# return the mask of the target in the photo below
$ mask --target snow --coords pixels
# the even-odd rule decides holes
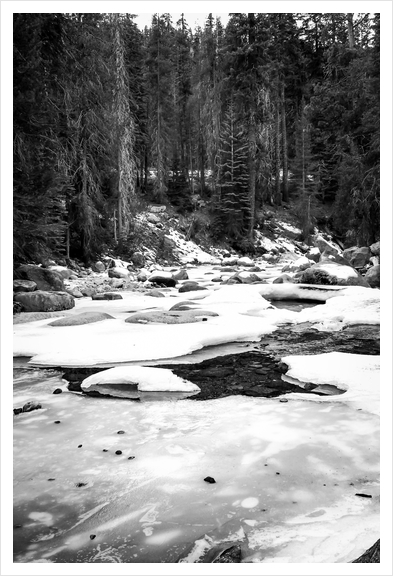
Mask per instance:
[[[100,372],[89,377],[83,380],[81,386],[83,390],[88,390],[94,387],[105,384],[136,384],[139,391],[150,392],[196,392],[201,390],[198,386],[188,381],[173,374],[171,370],[167,369],[153,368],[136,366],[128,367],[118,367]]]
[[[306,382],[316,384],[329,384],[346,391],[342,394],[324,397],[307,394],[291,393],[286,398],[303,398],[307,400],[313,400],[319,402],[344,402],[354,408],[379,415],[380,405],[379,383],[380,379],[380,356],[374,356],[344,353],[338,352],[331,352],[326,354],[290,356],[283,357],[282,361],[290,367],[283,380]]]
[[[215,546],[228,541],[241,541],[246,562],[351,562],[379,538],[379,445],[379,422],[375,415],[354,410],[342,401],[322,404],[293,399],[283,404],[277,399],[231,397],[202,402],[189,400],[140,403],[114,399],[88,397],[68,392],[58,395],[51,394],[58,382],[45,380],[38,371],[29,370],[16,377],[14,389],[41,402],[44,410],[14,417],[15,523],[23,524],[25,538],[15,541],[15,562],[53,561],[57,563],[114,562],[174,563],[180,558],[193,563]],[[204,482],[205,476],[215,477],[215,485]],[[370,493],[370,499],[356,497],[356,493]],[[86,483],[83,488],[75,488],[78,482]]]

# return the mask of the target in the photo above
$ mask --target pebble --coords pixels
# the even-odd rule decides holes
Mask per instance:
[[[121,455],[122,453],[122,451],[120,450],[118,450],[114,453],[117,455]]]
[[[125,431],[121,430],[120,430],[116,433],[119,434],[125,434]]]
[[[78,482],[74,485],[79,488],[79,487],[83,487],[87,485],[87,483],[79,482]]]
[[[129,460],[135,459],[135,456],[132,456],[128,457],[128,461]]]
[[[92,534],[89,536],[91,540],[94,540],[96,537],[96,535],[94,534]]]
[[[276,475],[280,475],[280,473],[278,472],[276,472]]]
[[[60,388],[56,388],[53,392],[53,394],[58,394],[62,393],[62,390]]]
[[[357,493],[354,495],[361,497],[368,498],[372,498],[372,495],[361,493]]]
[[[53,481],[56,479],[54,478],[49,478],[48,481]]]
[[[211,484],[216,483],[215,479],[209,476],[205,478],[204,477],[204,481]]]
[[[82,443],[81,445],[78,445],[78,448],[81,448],[82,447]]]
[[[280,399],[279,401],[284,403],[288,402],[288,399],[284,398]]]
[[[108,452],[108,449],[103,449],[103,452]]]
[[[15,529],[20,528],[23,526],[21,524],[18,524],[14,525],[14,527]]]
[[[57,424],[61,423],[61,421],[54,421],[55,424]]]

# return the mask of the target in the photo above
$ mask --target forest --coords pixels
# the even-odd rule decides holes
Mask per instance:
[[[14,262],[37,261],[48,254],[76,257],[88,262],[97,255],[132,238],[135,216],[144,202],[170,205],[180,213],[208,219],[216,241],[225,240],[245,253],[252,251],[255,228],[264,226],[264,210],[269,206],[291,205],[297,212],[306,243],[322,206],[330,207],[329,225],[344,246],[369,245],[379,239],[379,98],[380,14],[324,13],[232,13],[226,26],[209,13],[203,26],[191,29],[183,15],[176,23],[168,13],[152,15],[151,25],[140,31],[132,14],[96,13],[14,13],[13,48],[14,131],[13,142],[14,188],[13,192]]]

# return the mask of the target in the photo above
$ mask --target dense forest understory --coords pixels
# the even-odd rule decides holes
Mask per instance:
[[[379,14],[295,13],[273,14],[260,13],[232,14],[226,27],[209,13],[203,26],[191,30],[183,16],[174,24],[170,14],[153,15],[151,25],[140,32],[132,14],[22,13],[14,14],[14,258],[17,264],[52,256],[84,259],[86,263],[107,250],[136,244],[135,216],[149,201],[174,207],[180,214],[191,215],[197,226],[209,228],[213,241],[224,241],[242,253],[252,252],[255,229],[264,230],[266,207],[288,205],[297,213],[306,243],[318,219],[325,219],[343,246],[369,245],[379,239]]]

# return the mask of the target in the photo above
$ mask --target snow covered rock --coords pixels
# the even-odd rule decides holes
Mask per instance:
[[[222,259],[222,262],[221,262],[223,266],[232,266],[236,265],[238,261],[238,257],[236,256],[229,256],[231,257],[226,257]]]
[[[251,267],[255,266],[255,264],[253,260],[248,257],[244,256],[246,257],[242,257],[237,260],[237,265],[242,266]]]
[[[106,370],[93,375],[83,380],[81,387],[83,391],[90,391],[101,385],[113,385],[117,384],[136,385],[138,392],[199,392],[200,388],[196,385],[188,381],[173,374],[171,370],[167,369],[146,367],[134,366],[119,367]]]
[[[355,246],[347,249],[343,252],[343,256],[349,261],[350,265],[356,269],[360,269],[368,264],[372,253],[369,247],[359,247],[361,248]]]
[[[21,293],[17,293],[14,297],[14,301],[21,304],[24,312],[40,312],[57,311],[70,309],[75,306],[75,300],[71,295],[65,292],[53,291],[52,292],[46,291],[39,290],[29,293],[25,292]]]
[[[160,223],[160,219],[156,214],[150,213],[152,214],[148,214],[146,220],[147,218],[147,221],[153,224],[157,224]]]
[[[378,264],[373,266],[369,269],[365,275],[365,279],[369,284],[372,288],[379,288],[380,286],[380,265]]]
[[[282,272],[289,272],[302,271],[310,267],[311,263],[309,259],[306,256],[302,256],[293,262],[287,265],[282,268]]]
[[[341,251],[338,246],[334,245],[335,244],[324,239],[321,235],[317,235],[314,240],[314,245],[319,249],[321,253],[325,252],[330,254],[335,255],[339,254]]]
[[[325,354],[283,357],[282,361],[290,368],[283,379],[290,378],[292,383],[295,379],[300,382],[321,385],[328,384],[346,392],[338,396],[316,397],[307,394],[307,399],[314,399],[315,401],[344,402],[357,409],[361,409],[374,414],[379,414],[379,395],[380,361],[379,356],[373,356],[335,352]],[[289,397],[296,398],[303,397],[298,393],[290,393]]]
[[[37,286],[37,290],[44,291],[64,291],[64,280],[61,274],[57,271],[30,264],[26,264],[19,267],[15,272],[14,279],[30,280],[35,282]]]
[[[112,267],[108,269],[108,277],[111,278],[121,279],[130,277],[129,276],[129,272],[127,268],[123,267]]]
[[[16,292],[31,292],[37,289],[37,285],[34,281],[28,280],[14,280],[13,283],[13,291]]]
[[[352,286],[359,286],[370,287],[367,282],[354,268],[334,262],[324,261],[315,264],[304,271],[299,273],[295,276],[300,283],[311,284],[331,285]]]
[[[65,279],[69,279],[73,274],[73,271],[68,268],[64,266],[55,265],[50,267],[49,270],[57,272]]]
[[[292,276],[286,273],[284,273],[282,274],[273,280],[273,284],[292,283],[294,282]]]
[[[182,269],[178,271],[173,273],[173,278],[178,281],[181,280],[188,280],[189,278],[187,271],[184,269]]]
[[[207,290],[207,288],[200,286],[197,282],[193,281],[186,281],[179,289],[179,293],[189,292],[194,291],[203,290]]]
[[[172,324],[184,324],[207,321],[208,317],[214,317],[219,315],[212,311],[196,309],[191,310],[163,311],[151,311],[138,313],[134,314],[126,319],[125,322],[129,323],[144,324],[149,323]]]
[[[98,312],[86,312],[84,313],[76,314],[64,317],[56,320],[48,324],[50,326],[77,326],[102,321],[108,319],[114,319],[113,316],[106,313]]]
[[[83,296],[82,292],[77,288],[68,288],[67,287],[66,292],[75,298],[82,298]]]

